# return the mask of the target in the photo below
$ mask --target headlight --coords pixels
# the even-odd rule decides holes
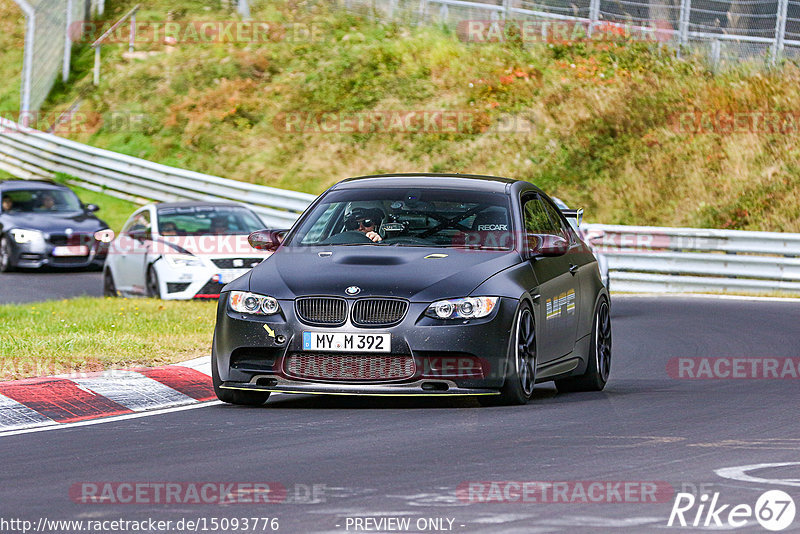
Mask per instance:
[[[280,307],[277,300],[273,297],[240,291],[232,291],[229,298],[229,306],[232,310],[237,312],[258,315],[272,315],[280,312]]]
[[[173,267],[181,268],[186,267],[190,267],[203,266],[204,264],[201,259],[196,257],[183,254],[185,255],[165,255],[164,257],[168,264]]]
[[[114,240],[115,235],[113,231],[114,230],[106,229],[105,230],[101,230],[94,233],[94,239],[101,242],[105,243],[109,243]]]
[[[498,297],[468,297],[456,299],[438,301],[431,304],[426,311],[427,316],[440,319],[469,319],[485,317],[491,313],[497,303]]]
[[[43,240],[43,236],[42,232],[35,230],[12,229],[10,233],[16,242],[22,244],[30,242],[35,240],[39,241]]]

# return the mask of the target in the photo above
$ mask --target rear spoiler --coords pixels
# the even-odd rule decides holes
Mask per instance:
[[[565,217],[576,220],[576,226],[580,226],[582,222],[584,211],[582,207],[577,209],[562,209],[560,210]]]

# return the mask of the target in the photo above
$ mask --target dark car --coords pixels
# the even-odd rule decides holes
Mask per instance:
[[[113,233],[108,229],[108,225],[93,214],[99,208],[91,204],[85,206],[67,186],[45,181],[12,180],[0,182],[0,196],[2,200],[0,207],[0,273],[18,268],[65,267],[75,268],[82,267],[102,268],[108,250],[108,244],[113,238]]]
[[[288,232],[262,230],[249,236],[252,246],[276,251],[249,273],[224,287],[220,296],[212,355],[212,378],[217,397],[233,404],[262,404],[271,392],[379,395],[475,395],[482,404],[524,404],[531,398],[534,383],[554,381],[560,391],[602,390],[608,378],[611,359],[611,331],[608,294],[601,280],[595,258],[548,196],[528,182],[492,177],[457,175],[406,174],[360,177],[338,183],[316,199]]]

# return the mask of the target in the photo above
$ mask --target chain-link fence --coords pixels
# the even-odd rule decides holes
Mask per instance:
[[[65,81],[68,75],[71,45],[68,32],[69,26],[72,22],[85,19],[87,15],[88,0],[14,0],[26,15],[25,46],[21,90],[21,113],[25,113],[37,111],[46,98],[59,74]]]
[[[491,21],[545,21],[535,27],[541,38],[546,39],[548,32],[558,31],[563,36],[573,36],[576,25],[588,33],[612,30],[616,33],[636,34],[677,47],[696,49],[706,54],[716,67],[723,63],[754,59],[772,64],[782,57],[800,57],[800,0],[469,0],[339,0],[349,10],[373,13],[384,19],[413,18],[419,22],[435,22],[462,27],[470,22]]]

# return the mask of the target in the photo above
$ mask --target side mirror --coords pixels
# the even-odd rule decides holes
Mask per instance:
[[[131,238],[135,239],[140,242],[143,242],[151,239],[151,233],[147,230],[136,230],[130,232],[129,235]]]
[[[96,212],[100,210],[100,207],[95,204],[89,204],[85,206],[85,210],[92,213]]]
[[[548,257],[560,256],[565,254],[569,247],[569,243],[563,238],[559,236],[546,234],[527,234],[529,257],[543,256]]]
[[[286,233],[289,230],[273,230],[266,229],[252,232],[248,238],[249,245],[258,250],[273,251],[277,249],[282,243]]]

